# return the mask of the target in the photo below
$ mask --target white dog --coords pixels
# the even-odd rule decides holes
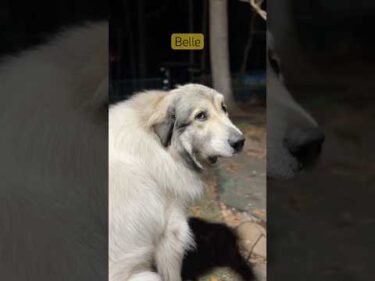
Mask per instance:
[[[0,269],[2,280],[39,280],[48,279],[56,281],[68,280],[72,281],[105,280],[107,275],[107,152],[105,148],[107,143],[108,57],[108,25],[104,23],[80,25],[63,31],[43,44],[10,56],[1,58],[0,73],[0,229]]]
[[[152,91],[138,94],[129,100],[112,106],[109,112],[109,272],[110,280],[175,281],[181,280],[181,264],[184,251],[194,244],[186,219],[186,208],[191,201],[199,197],[205,189],[199,177],[206,165],[215,162],[218,157],[228,157],[240,151],[244,144],[243,134],[232,123],[228,117],[222,94],[202,85],[189,84],[168,92]],[[152,271],[152,266],[156,265],[157,273]]]
[[[279,58],[275,53],[272,35],[268,32],[267,37],[267,159],[267,176],[277,178],[288,178],[292,177],[301,169],[315,161],[320,152],[324,139],[324,135],[314,118],[299,104],[295,101],[284,84]]]

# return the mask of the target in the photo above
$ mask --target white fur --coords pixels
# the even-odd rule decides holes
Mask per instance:
[[[197,129],[204,124],[190,125],[178,140],[172,139],[171,147],[163,147],[159,139],[152,129],[151,123],[158,119],[157,115],[165,115],[166,108],[173,103],[180,94],[187,98],[198,89],[204,91],[213,91],[209,95],[213,96],[219,94],[206,87],[188,85],[170,92],[150,92],[138,94],[130,100],[111,106],[109,113],[109,275],[111,281],[130,280],[154,281],[158,280],[169,281],[177,281],[181,280],[180,274],[183,255],[185,250],[193,245],[193,240],[186,220],[186,207],[203,193],[204,187],[198,173],[184,164],[174,142],[180,141],[186,150],[190,149],[196,133],[205,129]],[[232,122],[222,121],[222,127],[233,126]],[[159,276],[152,273],[152,264],[156,265]],[[197,106],[208,106],[207,102],[201,102]],[[227,135],[218,134],[227,141]],[[186,102],[182,102],[179,106],[185,106]],[[230,156],[234,153],[224,152]]]
[[[104,22],[76,27],[63,31],[46,43],[15,55],[1,58],[0,75],[0,207],[1,256],[0,271],[5,276],[13,276],[12,280],[39,280],[49,276],[54,280],[90,280],[104,278],[106,257],[103,251],[107,235],[101,225],[105,223],[106,195],[105,170],[107,166],[106,155],[96,150],[106,144],[106,111],[105,106],[108,95],[108,26]]]
[[[188,203],[199,196],[203,190],[203,186],[197,175],[180,163],[176,162],[166,150],[162,149],[158,140],[145,130],[141,121],[137,119],[137,114],[128,103],[121,103],[111,108],[109,116],[110,127],[109,132],[109,224],[110,280],[132,280],[131,277],[137,272],[150,269],[153,261],[156,260],[158,270],[163,276],[165,281],[180,281],[180,271],[183,252],[192,242],[191,237],[185,217],[185,208]]]
[[[288,130],[297,130],[308,128],[317,128],[318,124],[310,114],[299,104],[295,101],[284,84],[282,73],[275,73],[267,57],[267,159],[267,173],[268,177],[281,178],[289,178],[294,176],[300,168],[300,165],[287,148],[284,143]],[[274,51],[273,40],[271,33],[267,33],[268,50],[272,52],[276,61],[280,64],[279,60]],[[304,132],[301,130],[301,134]]]

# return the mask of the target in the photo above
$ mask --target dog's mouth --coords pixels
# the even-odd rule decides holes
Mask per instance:
[[[215,165],[217,163],[218,159],[222,157],[226,157],[225,155],[217,154],[208,154],[208,155],[196,150],[191,153],[186,152],[185,155],[186,162],[188,163],[197,170],[202,171],[200,170],[204,170],[204,167],[211,166]]]
[[[217,162],[218,158],[218,156],[212,156],[208,157],[208,162],[213,165],[214,164]]]
[[[204,166],[211,166],[216,164],[220,156],[218,155],[204,156],[199,153],[196,153],[193,157],[193,159],[196,165],[202,169],[203,169]]]

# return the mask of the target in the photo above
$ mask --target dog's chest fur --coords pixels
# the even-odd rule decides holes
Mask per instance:
[[[186,217],[186,210],[189,204],[203,193],[204,187],[199,175],[174,158],[168,149],[162,146],[159,141],[149,130],[145,129],[137,115],[139,109],[135,110],[129,103],[125,102],[111,107],[109,115],[109,236],[110,273],[114,275],[120,274],[124,276],[131,273],[138,263],[151,264],[170,258],[161,255],[171,255],[175,248],[183,249],[192,245],[192,240]],[[182,251],[179,256],[182,257]]]

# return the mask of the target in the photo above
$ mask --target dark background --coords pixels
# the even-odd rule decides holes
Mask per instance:
[[[108,19],[108,13],[109,9],[107,1],[97,0],[58,0],[54,1],[40,0],[31,1],[17,0],[4,0],[0,2],[0,55],[5,54],[14,53],[32,45],[44,42],[48,39],[50,35],[62,28],[72,25],[81,23],[85,21],[101,20]]]
[[[208,22],[208,1],[194,0],[183,0],[139,1],[117,0],[111,2],[110,43],[111,79],[110,98],[115,101],[131,94],[136,91],[154,88],[169,88],[189,82],[197,82],[210,85],[209,29]],[[228,2],[228,7],[230,68],[235,81],[238,76],[238,83],[234,82],[234,91],[240,96],[246,96],[243,92],[249,89],[244,83],[246,79],[255,81],[255,86],[262,87],[264,93],[265,51],[265,22],[256,15],[254,28],[250,29],[252,14],[249,3],[232,0]],[[171,33],[190,33],[203,33],[205,37],[205,48],[201,51],[173,51],[170,46]],[[253,31],[252,44],[244,69],[240,72],[244,57],[244,52],[251,30]]]
[[[188,82],[198,82],[211,85],[210,72],[208,10],[208,1],[192,0],[131,1],[127,0],[102,1],[98,0],[89,1],[85,0],[76,1],[70,0],[44,1],[46,0],[28,1],[19,0],[11,1],[7,0],[0,3],[0,56],[14,54],[26,48],[47,41],[57,30],[89,21],[106,20],[110,17],[110,49],[111,99],[115,100],[120,99],[136,91],[153,88],[168,88]],[[232,74],[235,79],[234,85],[235,95],[248,97],[247,91],[249,80],[264,99],[265,95],[264,85],[265,81],[265,22],[258,17],[254,21],[254,28],[250,29],[252,14],[249,3],[232,0],[228,2],[230,66]],[[201,51],[173,51],[170,47],[170,35],[176,32],[197,32],[205,34],[205,49]],[[249,39],[250,31],[253,30],[252,43],[248,58],[241,69],[244,59],[245,47]]]
[[[168,62],[174,62],[198,64],[204,73],[209,71],[209,58],[208,53],[209,45],[207,1],[195,0],[191,1],[183,0],[174,1],[170,0],[152,1],[125,1],[112,1],[111,16],[111,54],[118,57],[119,65],[113,74],[117,77],[136,78],[160,76],[160,66]],[[238,72],[242,63],[244,47],[248,37],[251,18],[252,14],[248,3],[237,1],[228,1],[228,10],[231,71]],[[193,61],[190,60],[191,51],[173,51],[170,46],[170,38],[172,33],[185,33],[184,32],[205,33],[205,51],[195,51]],[[263,32],[257,38],[247,63],[247,69],[264,70],[265,53],[264,48],[264,34],[265,22],[259,19],[256,23],[256,28]],[[202,54],[206,55],[202,62]],[[192,13],[188,14],[191,8]]]

